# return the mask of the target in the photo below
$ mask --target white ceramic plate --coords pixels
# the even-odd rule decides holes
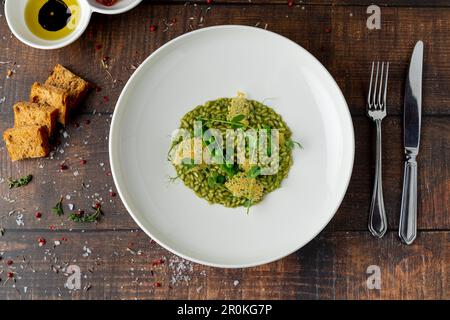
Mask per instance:
[[[326,226],[337,210],[345,194],[352,171],[354,155],[354,136],[352,122],[345,99],[330,74],[312,55],[295,43],[279,35],[257,28],[238,26],[218,26],[191,32],[171,41],[153,53],[135,72],[125,87],[118,101],[113,117],[110,134],[110,158],[114,180],[121,198],[129,212],[140,227],[163,247],[184,258],[207,265],[222,267],[245,267],[263,264],[279,259],[295,251],[310,241]],[[293,137],[304,145],[304,150],[294,150],[294,164],[281,188],[271,193],[247,215],[244,208],[231,209],[216,205],[210,205],[181,183],[171,184],[167,179],[174,172],[167,160],[171,132],[178,127],[181,117],[196,106],[212,99],[235,96],[238,90],[246,92],[249,98],[263,101],[280,113],[293,132]]]

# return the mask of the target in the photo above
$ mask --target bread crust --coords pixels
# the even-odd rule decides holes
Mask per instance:
[[[36,82],[31,86],[30,97],[30,102],[38,103],[43,104],[47,104],[57,109],[59,113],[58,118],[58,122],[65,126],[68,120],[69,114],[69,98],[68,91],[51,85],[47,85]]]
[[[69,98],[69,108],[75,108],[81,101],[86,95],[90,88],[90,84],[86,81],[69,70],[61,65],[57,64],[48,78],[45,83],[46,85],[50,85],[67,90]]]
[[[31,125],[33,126],[25,126],[6,129],[3,134],[3,139],[5,142],[8,153],[12,161],[22,160],[28,158],[35,158],[44,157],[49,154],[50,148],[48,138],[48,132],[46,126]]]
[[[13,106],[14,116],[14,127],[20,127],[32,125],[46,126],[49,136],[52,136],[56,128],[56,123],[59,113],[58,109],[47,104],[42,104],[27,102],[18,102]]]

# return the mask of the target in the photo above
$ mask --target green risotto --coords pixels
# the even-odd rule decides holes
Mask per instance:
[[[299,144],[291,139],[291,132],[280,115],[271,108],[257,101],[246,99],[244,94],[239,93],[236,98],[222,98],[207,102],[188,112],[181,120],[180,128],[186,135],[182,137],[175,137],[170,147],[169,158],[176,171],[176,175],[173,179],[181,179],[185,185],[194,191],[196,195],[207,200],[210,204],[219,204],[229,207],[237,207],[242,206],[247,208],[261,201],[265,195],[280,187],[283,179],[287,177],[290,168],[292,164],[292,149]],[[236,147],[236,154],[228,158],[224,156],[227,152],[225,143],[219,145],[220,137],[224,141],[234,132],[250,132],[246,130],[267,134],[263,140],[258,140],[258,150],[266,151],[267,157],[273,157],[263,165],[259,157],[256,161],[249,156],[252,151],[250,142],[245,144],[245,149]],[[277,156],[275,170],[264,173],[265,166],[275,163],[275,152]],[[209,129],[215,129],[216,136],[211,138],[204,133]],[[238,160],[237,154],[240,149],[245,157]],[[237,142],[236,137],[228,141]],[[207,157],[211,163],[204,163]],[[277,131],[277,136],[270,135]],[[190,148],[186,153],[186,146]],[[193,154],[198,151],[197,156]],[[222,161],[213,161],[218,159]]]

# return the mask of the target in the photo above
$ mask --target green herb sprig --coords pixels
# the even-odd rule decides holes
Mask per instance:
[[[60,216],[64,214],[63,208],[62,206],[62,202],[63,198],[61,197],[59,201],[57,203],[52,209],[52,211],[55,215]]]
[[[261,173],[261,167],[257,166],[252,166],[248,172],[247,175],[248,178],[254,178],[258,177]]]
[[[237,174],[239,171],[239,169],[237,165],[236,164],[232,164],[224,163],[220,165],[220,167],[230,178]]]
[[[253,205],[253,201],[249,199],[247,199],[244,204],[244,206],[246,209],[246,213],[249,214],[251,206]]]
[[[234,116],[231,120],[212,119],[202,118],[200,118],[196,119],[200,121],[205,121],[209,123],[215,123],[213,122],[227,124],[231,126],[231,128],[235,129],[244,128],[253,128],[248,125],[242,122],[245,119],[245,115],[241,114]]]
[[[94,212],[90,214],[81,213],[79,212],[70,214],[69,219],[70,220],[75,222],[84,223],[90,223],[98,221],[98,220],[103,213],[101,210],[101,206],[97,204],[97,206],[91,208],[95,211]]]
[[[8,179],[8,185],[9,189],[21,187],[27,185],[32,179],[32,175],[30,174],[14,180],[12,179]]]
[[[209,186],[212,187],[216,187],[224,184],[225,182],[225,176],[214,173],[210,176],[208,177],[207,181]]]
[[[298,148],[303,149],[303,147],[299,142],[292,140],[286,140],[285,143],[286,146],[291,150],[295,148],[296,147],[300,147]]]

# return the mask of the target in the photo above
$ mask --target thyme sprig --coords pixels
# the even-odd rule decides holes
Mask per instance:
[[[9,189],[21,187],[27,185],[32,179],[32,175],[30,174],[17,179],[9,179],[7,180]]]
[[[62,202],[63,198],[61,197],[59,201],[57,203],[52,209],[52,211],[55,215],[60,216],[64,214],[63,208],[62,206]]]
[[[70,220],[75,222],[86,223],[90,223],[98,221],[98,220],[103,213],[101,210],[101,205],[97,205],[91,208],[95,211],[93,213],[89,214],[87,214],[83,212],[74,213],[70,214],[69,219]]]

